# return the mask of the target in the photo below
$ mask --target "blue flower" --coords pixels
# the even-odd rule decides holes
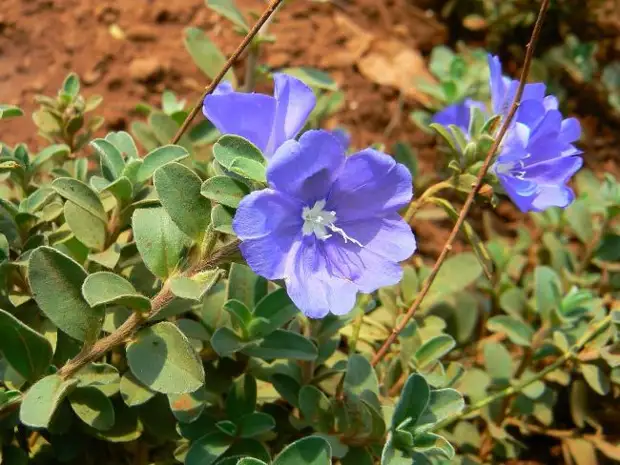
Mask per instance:
[[[203,113],[222,134],[233,134],[246,138],[259,148],[267,158],[270,158],[281,145],[288,140],[294,139],[303,127],[308,117],[316,104],[316,99],[312,89],[296,78],[283,74],[275,73],[274,77],[275,85],[273,96],[263,94],[235,92],[230,84],[226,82],[219,85],[214,93],[205,97],[203,104]]]
[[[470,129],[471,111],[474,107],[486,112],[485,103],[468,98],[459,103],[450,105],[437,113],[433,116],[432,121],[434,123],[440,124],[443,126],[455,125],[461,130],[468,140],[470,139]]]
[[[412,181],[410,171],[383,153],[368,148],[347,158],[340,141],[327,131],[314,130],[304,133],[298,141],[289,140],[276,151],[267,168],[269,188],[252,193],[243,199],[233,220],[233,229],[242,241],[240,248],[249,266],[258,274],[268,279],[284,279],[291,300],[310,318],[321,318],[331,312],[340,316],[354,308],[357,292],[370,293],[381,287],[400,282],[402,272],[399,262],[405,260],[415,251],[416,243],[411,229],[397,212],[412,199]]]

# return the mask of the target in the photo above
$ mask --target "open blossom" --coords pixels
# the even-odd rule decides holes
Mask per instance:
[[[402,272],[399,262],[408,258],[417,247],[410,226],[397,213],[412,199],[412,181],[410,171],[383,153],[368,148],[347,158],[341,144],[330,132],[319,130],[305,132],[298,141],[288,140],[273,155],[267,168],[269,188],[251,193],[242,200],[234,219],[233,229],[242,241],[240,248],[248,264],[256,273],[269,279],[284,279],[289,294],[294,303],[310,318],[321,318],[330,313],[342,315],[354,308],[357,291],[368,293],[400,281]]]
[[[574,118],[564,119],[558,108],[558,100],[553,96],[545,96],[545,85],[540,83],[526,85],[523,97],[514,120],[506,136],[492,170],[497,176],[507,194],[521,211],[542,211],[552,206],[565,208],[574,200],[574,193],[567,183],[572,176],[582,167],[583,159],[579,156],[582,152],[573,145],[580,138],[581,130],[579,121]],[[490,56],[491,77],[490,81],[493,109],[496,114],[504,114],[515,95],[518,82],[502,76],[499,58]]]
[[[276,73],[274,77],[275,86],[273,96],[263,94],[235,92],[229,83],[223,83],[219,85],[214,93],[205,97],[203,104],[203,113],[221,133],[237,135],[246,138],[262,151],[266,157],[270,158],[281,145],[288,140],[295,138],[305,124],[316,103],[316,98],[312,90],[300,80],[286,74]]]

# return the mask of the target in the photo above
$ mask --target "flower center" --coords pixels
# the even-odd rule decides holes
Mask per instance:
[[[338,234],[343,237],[345,242],[350,241],[358,246],[363,247],[361,243],[347,235],[342,229],[334,226],[337,219],[335,211],[328,211],[324,210],[326,204],[326,200],[318,200],[312,208],[306,207],[303,208],[302,215],[304,222],[302,230],[304,236],[314,234],[319,240],[326,240],[334,235],[329,232]]]
[[[495,170],[496,174],[510,175],[523,181],[526,173],[524,163],[521,159],[517,161],[514,161],[501,163],[497,163]]]

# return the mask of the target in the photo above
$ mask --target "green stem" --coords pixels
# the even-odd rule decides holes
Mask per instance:
[[[559,357],[556,361],[546,367],[534,376],[516,385],[497,392],[468,407],[458,414],[448,418],[436,424],[431,431],[436,431],[446,427],[500,399],[520,392],[535,382],[541,379],[561,366],[570,359],[574,357],[592,340],[611,323],[612,319],[611,315],[609,315],[595,324],[566,352]]]
[[[453,187],[453,184],[449,181],[442,181],[427,188],[423,194],[419,198],[412,200],[404,216],[403,217],[406,222],[410,222],[413,217],[418,210],[425,204],[429,197],[430,197],[442,190]]]

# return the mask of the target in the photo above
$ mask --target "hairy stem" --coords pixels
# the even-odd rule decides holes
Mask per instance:
[[[229,70],[259,32],[262,27],[275,12],[280,5],[285,0],[271,0],[264,12],[254,25],[246,35],[233,54],[229,58],[221,70],[214,78],[210,84],[206,87],[202,95],[193,108],[173,138],[170,143],[175,144],[178,142],[202,107],[203,102],[205,97],[213,92]]]
[[[498,400],[521,392],[533,383],[544,378],[547,375],[560,367],[569,360],[577,356],[579,352],[611,323],[612,318],[611,314],[591,326],[577,342],[572,347],[553,362],[535,375],[520,383],[497,392],[473,404],[458,414],[448,418],[438,423],[433,427],[433,431],[437,431],[454,423]]]
[[[376,366],[386,355],[391,346],[419,308],[444,262],[452,248],[454,241],[472,206],[476,195],[483,183],[484,178],[492,162],[493,158],[501,144],[517,111],[524,90],[534,54],[535,45],[539,37],[544,19],[549,6],[550,0],[542,0],[541,6],[531,38],[527,46],[527,51],[516,94],[494,142],[487,155],[477,177],[476,182],[468,196],[448,239],[443,247],[442,251],[424,285],[399,325],[393,331],[374,357],[372,361],[372,366]]]
[[[441,191],[441,190],[446,189],[453,187],[453,184],[449,181],[442,181],[427,188],[420,197],[411,201],[405,214],[403,217],[408,224],[413,218],[416,212],[427,202],[429,198]]]

